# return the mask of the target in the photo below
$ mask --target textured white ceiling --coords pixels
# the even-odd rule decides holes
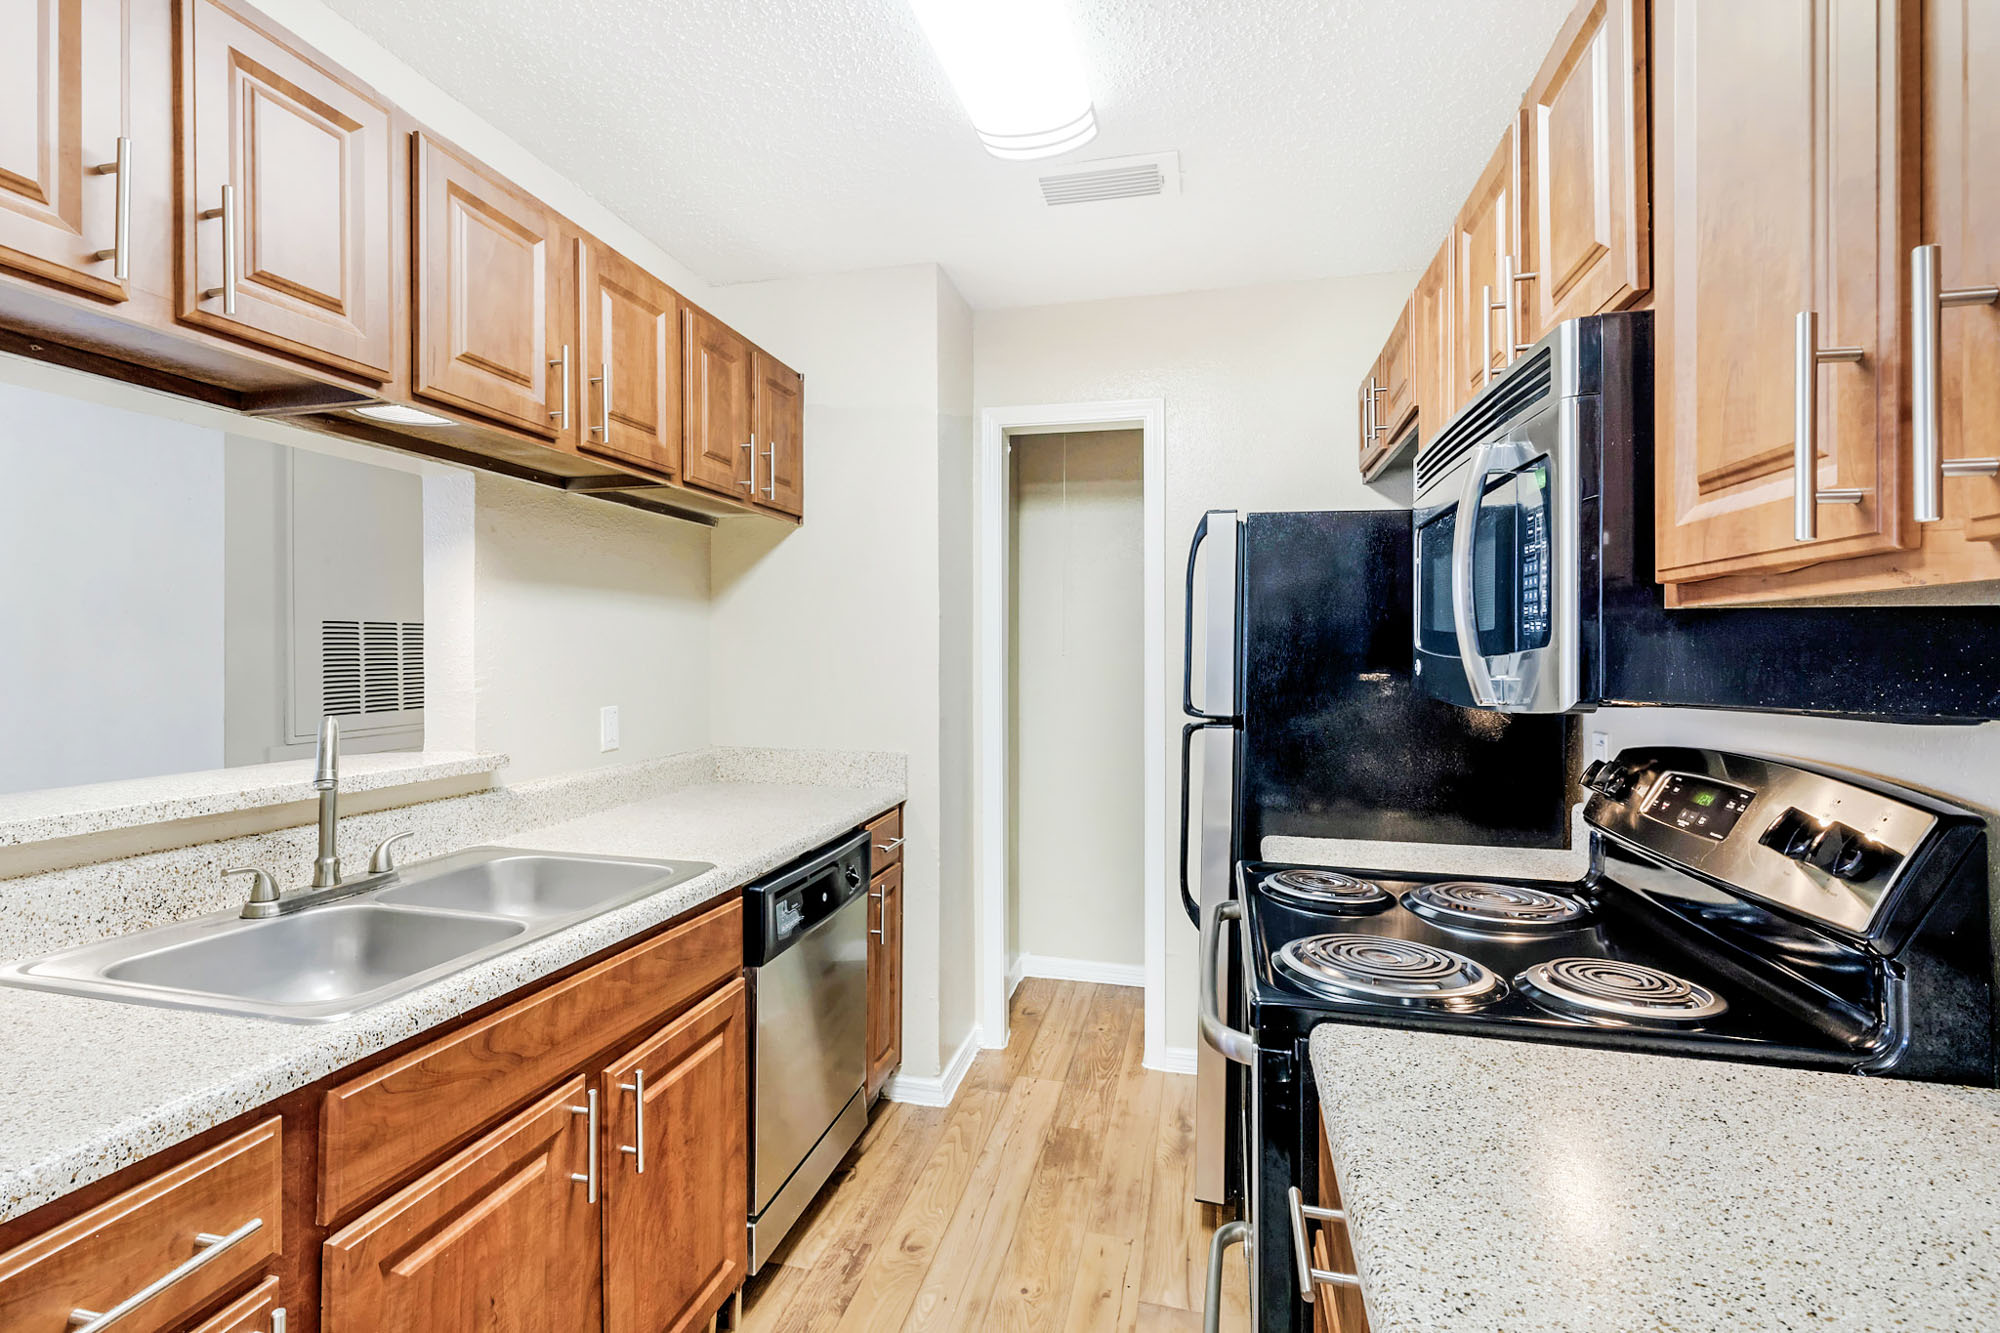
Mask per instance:
[[[905,0],[329,0],[331,7],[571,179],[709,281],[724,283],[924,261],[942,263],[975,307],[1031,304],[1414,268],[1426,263],[1542,58],[1572,0],[1070,0],[1102,129],[1096,141],[1059,162],[1178,148],[1184,175],[1179,197],[1048,209],[1035,183],[1046,164],[999,162],[980,148]]]

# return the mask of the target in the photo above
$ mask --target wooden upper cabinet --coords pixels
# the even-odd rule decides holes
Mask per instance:
[[[2000,287],[2000,7],[1987,0],[1932,0],[1924,21],[1928,63],[1925,160],[1928,170],[1924,242],[1937,245],[1941,291]],[[1946,306],[1940,317],[1938,393],[1941,457],[1948,460],[2000,459],[2000,301]],[[2000,474],[1946,476],[1940,491],[1941,524],[1923,526],[1927,546],[1955,532],[1977,561],[1962,561],[1971,577],[1996,578],[1996,541],[2000,541]]]
[[[590,1123],[583,1079],[570,1080],[326,1240],[322,1253],[323,1327],[326,1333],[378,1333],[382,1330],[477,1329],[485,1333],[598,1333],[602,1329],[599,1206],[590,1199]],[[615,1164],[599,1160],[599,1173]]]
[[[690,307],[686,314],[687,367],[684,478],[687,483],[739,499],[751,498],[757,475],[755,451],[760,448],[752,415],[755,386],[752,345],[707,312]]]
[[[181,319],[373,380],[390,378],[397,316],[392,225],[397,196],[389,111],[373,94],[274,38],[217,0],[182,0],[180,10]]]
[[[645,269],[606,247],[578,240],[578,266],[581,301],[580,373],[581,448],[671,478],[679,473],[682,450],[682,301],[678,294]]]
[[[564,412],[561,360],[550,347],[550,316],[554,301],[556,220],[546,206],[505,184],[430,136],[414,134],[413,388],[416,393],[542,436],[553,435]]]
[[[1563,320],[1627,306],[1650,287],[1650,224],[1647,134],[1645,0],[1586,0],[1570,17],[1527,95],[1521,133],[1530,192],[1526,199],[1520,286],[1522,342],[1533,342]]]
[[[1414,296],[1401,311],[1359,394],[1361,429],[1360,469],[1365,479],[1378,470],[1405,438],[1417,414],[1412,333]]]
[[[803,517],[803,388],[801,375],[760,350],[754,352],[754,421],[761,475],[755,498],[759,504],[794,517]]]
[[[1420,443],[1428,443],[1455,415],[1457,400],[1456,354],[1452,273],[1453,247],[1448,238],[1428,265],[1411,298],[1411,354]]]
[[[1653,73],[1658,180],[1654,225],[1656,400],[1656,529],[1658,576],[1669,585],[1718,576],[1767,573],[1898,548],[1908,534],[1903,468],[1905,274],[1916,223],[1915,123],[1900,113],[1917,77],[1916,0],[1834,0],[1830,3],[1718,5],[1691,0],[1654,0]],[[1804,472],[1794,466],[1797,376],[1809,376],[1817,423]],[[1814,536],[1795,532],[1795,495],[1802,495]],[[1817,314],[1817,347],[1804,346],[1803,311]],[[1858,495],[1858,503],[1827,502],[1827,492]]]
[[[747,1275],[747,1014],[745,985],[739,978],[604,1069],[599,1082],[605,1139],[599,1155],[604,1173],[603,1333],[686,1333],[702,1327]]]
[[[131,270],[131,178],[119,172],[121,136],[128,136],[131,121],[127,0],[5,0],[0,5],[0,26],[8,36],[0,45],[0,265],[116,302],[128,296],[128,282],[118,277],[118,248],[124,235],[127,275]],[[125,170],[165,173],[168,162],[128,153]],[[120,229],[121,192],[128,224]]]
[[[1514,260],[1520,249],[1520,160],[1518,126],[1510,123],[1454,224],[1452,236],[1453,321],[1457,339],[1455,362],[1456,386],[1451,405],[1454,411],[1478,393],[1493,375],[1506,367],[1512,358],[1508,306],[1517,284],[1505,280],[1509,270],[1520,271]]]

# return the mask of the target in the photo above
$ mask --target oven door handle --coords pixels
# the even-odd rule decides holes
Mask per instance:
[[[1233,1220],[1218,1227],[1211,1237],[1206,1290],[1204,1294],[1203,1325],[1204,1333],[1219,1333],[1221,1314],[1222,1269],[1226,1250],[1237,1244],[1251,1244],[1254,1238],[1249,1223],[1242,1220]]]
[[[1194,698],[1193,668],[1195,597],[1197,563],[1200,550],[1208,536],[1210,520],[1215,514],[1233,512],[1226,510],[1211,510],[1204,513],[1197,525],[1189,550],[1186,571],[1184,610],[1183,712],[1188,716],[1213,722],[1233,721],[1231,715],[1212,712],[1197,704]]]
[[[1221,938],[1227,922],[1241,922],[1244,913],[1242,902],[1233,899],[1218,905],[1202,927],[1202,936],[1199,1023],[1202,1038],[1216,1051],[1232,1061],[1248,1066],[1253,1065],[1258,1054],[1254,1036],[1228,1026],[1220,1016],[1218,977],[1221,959]]]
[[[1192,923],[1199,929],[1201,922],[1200,904],[1192,892],[1189,871],[1189,857],[1192,840],[1190,781],[1192,742],[1197,732],[1207,729],[1232,727],[1233,723],[1224,719],[1210,719],[1186,724],[1183,728],[1180,753],[1180,817],[1179,874],[1180,895],[1185,909]]]
[[[1479,707],[1494,707],[1498,702],[1484,655],[1480,652],[1473,589],[1478,517],[1486,479],[1495,469],[1493,441],[1485,441],[1475,447],[1456,510],[1451,561],[1451,598],[1454,629],[1473,704]]]

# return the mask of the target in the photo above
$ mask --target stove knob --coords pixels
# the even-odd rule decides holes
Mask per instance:
[[[1858,831],[1842,824],[1835,823],[1828,826],[1815,840],[1809,861],[1835,878],[1843,880],[1863,880],[1871,877],[1882,858],[1879,850]]]
[[[1807,861],[1822,831],[1817,821],[1796,808],[1789,808],[1772,823],[1759,840],[1791,860]]]
[[[1621,800],[1630,793],[1632,786],[1631,779],[1622,768],[1607,760],[1596,760],[1585,770],[1582,781],[1585,786],[1612,800]]]
[[[852,866],[847,866],[844,871],[847,884],[851,887],[859,886],[862,878],[860,871]]]

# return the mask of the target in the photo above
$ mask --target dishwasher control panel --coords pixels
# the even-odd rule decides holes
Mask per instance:
[[[865,832],[857,832],[805,856],[744,889],[747,966],[757,967],[777,956],[867,890],[868,840]]]

